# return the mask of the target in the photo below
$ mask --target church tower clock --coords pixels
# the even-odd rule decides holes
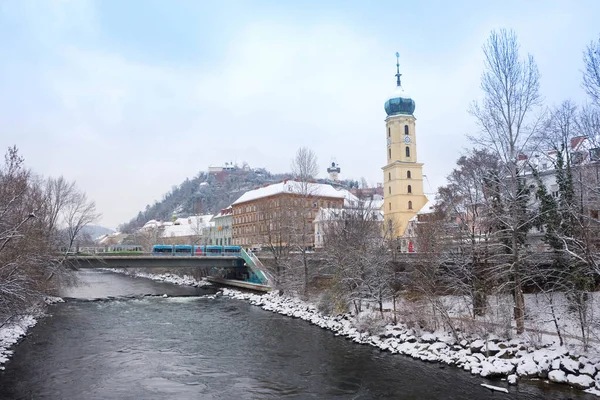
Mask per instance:
[[[395,238],[403,235],[410,219],[414,217],[428,201],[423,191],[423,164],[417,162],[417,149],[416,120],[413,114],[415,107],[415,102],[404,91],[401,85],[399,69],[399,54],[396,52],[397,62],[396,87],[392,96],[386,102],[384,107],[387,115],[386,120],[386,156],[387,164],[382,168],[384,173],[384,214],[386,226],[391,228]]]

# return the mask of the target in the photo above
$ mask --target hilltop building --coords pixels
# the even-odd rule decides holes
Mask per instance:
[[[423,190],[423,163],[418,163],[417,151],[416,118],[414,117],[415,101],[405,93],[401,85],[399,69],[398,53],[396,53],[397,61],[397,86],[391,98],[387,100],[384,107],[387,115],[386,120],[386,140],[387,148],[386,154],[387,164],[382,168],[384,173],[384,213],[386,225],[392,227],[394,236],[398,237],[403,235],[409,222],[428,201]]]
[[[334,161],[332,161],[330,166],[326,169],[329,175],[329,180],[333,182],[338,182],[339,180],[339,175],[341,171],[341,169],[338,164]]]

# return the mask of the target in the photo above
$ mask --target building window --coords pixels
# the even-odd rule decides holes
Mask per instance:
[[[413,209],[412,205],[412,201],[408,201],[408,209],[411,210]]]
[[[388,180],[391,181],[391,172],[389,172],[388,175]]]
[[[407,158],[411,157],[410,156],[410,148],[407,146],[405,149],[405,153]]]
[[[392,148],[388,149],[388,159],[392,160],[391,159],[391,149]]]
[[[407,190],[410,195],[412,192],[412,190],[411,185],[408,185]]]
[[[388,137],[391,137],[391,128],[388,127]]]
[[[405,135],[409,135],[409,129],[408,125],[405,125],[404,129]]]
[[[411,170],[407,171],[407,178],[410,179],[411,179],[411,171],[409,171]]]
[[[389,194],[391,194],[391,186],[388,187],[389,191]]]
[[[390,212],[391,210],[392,205],[391,207],[391,201],[389,204],[389,208]]]

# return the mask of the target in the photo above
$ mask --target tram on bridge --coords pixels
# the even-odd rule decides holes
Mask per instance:
[[[152,256],[210,256],[241,257],[242,250],[241,246],[229,246],[207,245],[198,246],[190,245],[154,245],[152,249]]]

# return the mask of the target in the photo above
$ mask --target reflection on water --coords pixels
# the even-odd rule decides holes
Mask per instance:
[[[78,272],[79,278],[79,285],[63,289],[61,296],[86,299],[112,297],[153,294],[151,295],[159,295],[166,294],[170,296],[193,295],[200,295],[209,293],[213,293],[217,290],[213,287],[203,288],[197,288],[185,286],[179,286],[167,283],[153,281],[149,279],[137,278],[113,273],[108,271],[88,270],[83,270]]]
[[[28,339],[19,346],[13,359],[0,374],[0,399],[360,399],[412,399],[565,398],[580,393],[548,391],[549,385],[539,387],[523,384],[511,389],[511,394],[493,393],[479,386],[485,380],[451,367],[446,368],[379,351],[374,347],[358,345],[305,322],[271,313],[237,300],[207,295],[215,292],[214,288],[185,288],[107,273],[87,272],[85,278],[92,286],[82,286],[71,292],[85,298],[147,293],[177,295],[189,295],[189,290],[197,291],[194,297],[176,298],[151,297],[94,302],[72,301],[54,306],[51,317],[39,322]]]

